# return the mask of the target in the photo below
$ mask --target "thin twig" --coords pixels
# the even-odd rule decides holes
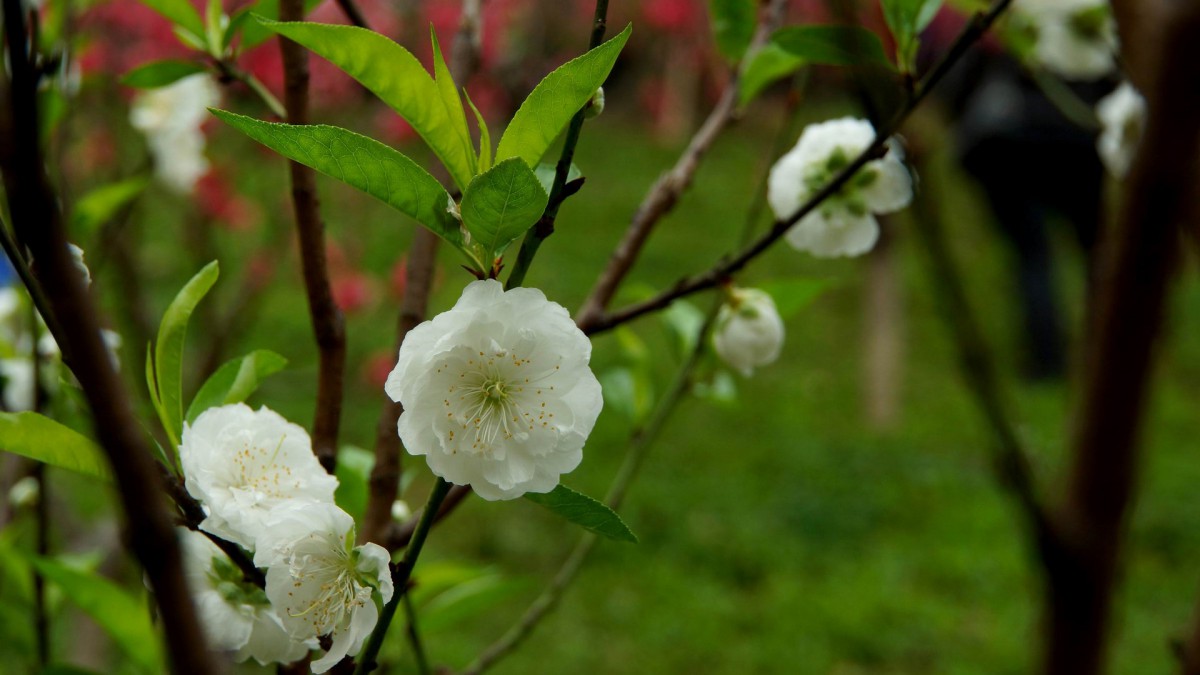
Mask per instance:
[[[357,27],[365,28],[369,28],[368,22],[360,9],[353,0],[336,0],[336,3],[350,22]]]
[[[362,541],[387,542],[392,528],[391,508],[398,495],[402,471],[402,444],[397,433],[397,422],[403,410],[400,404],[385,398],[377,427],[374,449],[375,460],[368,484],[369,493],[361,536]],[[426,319],[440,239],[427,228],[417,228],[408,253],[405,271],[405,287],[397,323],[396,352],[400,348],[408,332]],[[482,22],[481,16],[482,0],[464,0],[458,28],[452,47],[450,69],[455,81],[463,86],[481,64],[480,53]],[[463,492],[452,504],[460,502]]]
[[[1057,523],[1059,537],[1047,565],[1047,642],[1042,667],[1044,673],[1104,673],[1115,588],[1128,511],[1135,494],[1141,453],[1140,437],[1174,272],[1180,260],[1180,226],[1197,214],[1197,197],[1192,191],[1200,174],[1196,150],[1200,145],[1200,89],[1200,1],[1166,5],[1147,29],[1159,39],[1139,46],[1150,54],[1136,62],[1146,69],[1130,75],[1149,85],[1144,91],[1148,111],[1144,134],[1128,178],[1116,228],[1104,245],[1080,398],[1070,435],[1068,481]],[[1133,11],[1133,2],[1118,3]]]
[[[407,637],[413,653],[419,675],[430,675],[431,672],[417,623],[417,614],[411,600],[411,594],[405,593],[403,599],[407,629]]]
[[[590,101],[572,117],[568,127],[558,162],[546,209],[540,219],[526,235],[519,250],[516,262],[506,282],[506,288],[522,286],[526,274],[542,242],[553,233],[556,218],[562,202],[569,196],[566,192],[566,182]],[[608,0],[596,0],[588,50],[594,49],[602,43],[606,29],[607,22]]]
[[[976,14],[960,33],[956,40],[933,68],[918,84],[911,95],[889,123],[877,133],[874,141],[823,188],[815,194],[790,217],[776,222],[768,232],[739,252],[718,262],[710,269],[697,275],[678,280],[671,288],[645,301],[633,304],[612,313],[579,324],[580,329],[590,335],[605,331],[648,313],[662,309],[675,300],[693,293],[715,287],[740,270],[767,250],[795,224],[835,194],[865,165],[885,152],[887,142],[912,112],[970,47],[980,38],[1013,0],[996,0],[989,10]]]
[[[584,326],[600,318],[622,282],[631,269],[654,228],[664,216],[671,212],[681,196],[690,185],[704,155],[733,118],[740,98],[742,66],[758,51],[781,21],[786,4],[783,0],[771,0],[760,9],[760,18],[754,37],[743,59],[734,70],[717,103],[671,169],[655,182],[637,209],[623,237],[613,252],[606,267],[576,314],[576,321]]]
[[[313,170],[301,164],[290,160],[291,191],[300,249],[301,263],[311,320],[319,353],[319,368],[312,440],[314,453],[328,472],[333,473],[336,465],[337,443],[342,406],[345,351],[344,317],[332,298],[326,256],[325,227],[320,215]],[[308,123],[308,94],[309,74],[307,49],[281,35],[280,43],[285,79],[285,103],[288,123],[298,125]],[[280,20],[285,21],[302,21],[304,17],[304,0],[280,0]]]
[[[67,246],[63,216],[48,181],[39,139],[38,80],[30,60],[24,9],[20,0],[3,0],[9,78],[5,82],[7,104],[0,130],[0,157],[12,221],[21,243],[27,246],[37,264],[39,278],[53,315],[61,322],[60,348],[73,356],[73,369],[91,409],[97,439],[109,458],[124,511],[129,545],[146,572],[161,617],[173,672],[183,674],[214,673],[218,668],[207,648],[182,570],[182,557],[157,480],[154,459],[132,411],[131,400],[110,359],[100,333],[99,321]]]

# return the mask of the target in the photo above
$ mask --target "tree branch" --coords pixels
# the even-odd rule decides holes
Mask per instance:
[[[631,269],[654,228],[666,214],[671,212],[682,194],[690,185],[704,155],[733,118],[739,100],[741,71],[781,22],[786,3],[780,0],[771,0],[762,6],[756,32],[746,54],[735,69],[718,102],[670,171],[659,178],[646,195],[636,211],[625,234],[613,252],[606,267],[576,314],[577,322],[585,326],[600,319],[619,286]]]
[[[132,411],[129,396],[115,370],[102,339],[98,319],[68,249],[63,219],[48,181],[41,147],[37,95],[38,79],[30,59],[24,12],[20,0],[3,0],[10,78],[5,82],[7,103],[0,135],[0,158],[14,229],[35,260],[51,312],[60,323],[62,352],[72,354],[74,371],[90,407],[97,438],[111,463],[126,521],[128,544],[146,571],[164,627],[169,657],[174,673],[199,674],[218,670],[203,638],[182,569],[181,553],[160,490],[153,458]]]
[[[648,313],[662,309],[677,299],[718,285],[766,251],[800,220],[818,207],[824,201],[835,194],[865,165],[885,153],[887,141],[968,49],[981,37],[1010,4],[1012,0],[996,0],[986,12],[977,13],[963,29],[952,45],[933,68],[918,84],[911,95],[884,128],[878,131],[872,144],[839,173],[822,189],[815,194],[790,217],[776,222],[768,232],[737,253],[718,262],[710,269],[697,275],[678,280],[671,288],[645,301],[633,304],[610,314],[578,322],[579,328],[589,335],[605,331]]]
[[[1179,260],[1180,228],[1186,218],[1196,214],[1197,149],[1200,145],[1200,92],[1195,85],[1200,79],[1200,2],[1176,3],[1156,16],[1154,25],[1142,27],[1158,37],[1135,63],[1146,70],[1129,74],[1149,87],[1144,89],[1148,110],[1145,131],[1125,191],[1117,228],[1105,243],[1079,403],[1071,436],[1067,489],[1056,524],[1059,536],[1047,566],[1047,642],[1042,665],[1044,673],[1104,673],[1112,600],[1128,508],[1134,494],[1139,463],[1139,439],[1172,277]]]
[[[313,433],[313,449],[321,464],[332,474],[336,466],[337,444],[342,404],[345,351],[344,321],[340,310],[334,303],[330,286],[326,257],[325,229],[319,211],[314,172],[298,162],[290,161],[291,192],[296,221],[302,269],[312,325],[319,352],[319,367]],[[285,105],[288,123],[299,125],[308,123],[308,52],[301,45],[279,36],[285,79]],[[280,21],[302,21],[304,17],[304,0],[280,0]]]

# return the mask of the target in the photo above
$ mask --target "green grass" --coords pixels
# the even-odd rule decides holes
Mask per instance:
[[[688,399],[680,406],[651,455],[622,513],[642,543],[601,543],[561,605],[496,673],[825,673],[997,674],[1030,672],[1037,657],[1039,580],[1015,513],[989,470],[987,435],[958,377],[952,345],[935,313],[930,282],[902,217],[897,248],[905,313],[901,419],[894,429],[874,432],[864,421],[862,383],[862,302],[866,267],[862,260],[819,261],[780,245],[744,275],[743,284],[784,277],[827,278],[831,289],[790,322],[781,363],[739,382],[740,401],[731,408]],[[1113,673],[1165,672],[1173,666],[1166,642],[1186,627],[1194,604],[1200,547],[1200,462],[1196,462],[1196,403],[1200,386],[1200,284],[1188,277],[1178,296],[1150,418],[1144,465],[1119,596]],[[546,244],[527,280],[572,310],[578,306],[649,183],[670,165],[679,149],[657,144],[620,116],[610,114],[587,126],[577,159],[589,182],[562,210],[558,231]],[[429,539],[427,561],[483,563],[521,584],[506,599],[452,626],[426,635],[431,660],[460,668],[511,624],[558,566],[580,533],[526,501],[488,503],[473,498]],[[715,145],[688,195],[646,248],[623,299],[707,266],[735,241],[765,161],[774,120],[753,116]],[[271,253],[284,264],[245,334],[235,336],[229,356],[254,348],[275,349],[292,359],[290,370],[272,379],[256,398],[302,424],[311,422],[315,355],[292,244],[278,244]],[[1006,373],[1016,372],[1015,300],[1002,246],[969,186],[941,159],[932,180],[944,180],[953,246],[968,273],[967,288]],[[322,178],[321,193],[331,235],[355,262],[381,278],[406,248],[413,227],[368,198]],[[238,294],[241,261],[254,242],[288,227],[283,165],[221,129],[222,151],[239,156],[236,183],[249,194],[265,194],[266,233],[212,233],[224,272],[211,303],[224,307]],[[385,293],[368,310],[348,317],[349,356],[342,440],[369,448],[383,394],[362,376],[366,359],[391,348],[397,302]],[[1010,375],[1005,378],[1046,494],[1057,495],[1070,392],[1062,385],[1029,386]],[[155,196],[141,206],[155,316],[202,260],[179,250],[182,205]],[[611,411],[601,416],[580,468],[564,482],[593,495],[602,495],[623,457],[629,424]],[[448,308],[468,278],[446,251],[432,309]],[[1078,259],[1064,246],[1061,291],[1077,316],[1081,285]],[[595,339],[597,371],[623,362],[616,341],[609,334]],[[667,354],[662,323],[649,317],[633,327],[660,354]],[[422,476],[405,496],[414,507],[424,500],[428,473],[419,459],[406,458],[406,467]],[[654,364],[657,389],[664,389],[675,363],[663,356]],[[196,320],[192,346],[223,327]],[[387,649],[403,652],[402,630],[395,630]],[[141,344],[128,349],[125,362],[137,366]]]

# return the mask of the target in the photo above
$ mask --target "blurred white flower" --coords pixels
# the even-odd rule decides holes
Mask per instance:
[[[913,183],[897,143],[891,143],[884,157],[869,162],[839,191],[797,222],[785,236],[793,247],[820,257],[855,256],[869,251],[878,239],[879,225],[872,214],[891,213],[907,206],[912,199]],[[868,121],[851,118],[843,118],[807,126],[795,146],[772,167],[768,181],[768,200],[777,218],[783,220],[792,216],[875,140],[875,130]]]
[[[1116,66],[1114,57],[1117,46],[1116,28],[1107,0],[1018,0],[1013,8],[1033,29],[1035,36],[1034,57],[1046,69],[1068,79],[1089,80],[1100,78],[1112,72]]]
[[[540,290],[519,287],[505,292],[498,281],[488,280],[471,282],[453,308],[411,330],[401,347],[397,364],[384,387],[391,398],[405,406],[397,428],[408,452],[425,456],[432,472],[452,483],[471,486],[484,500],[512,499],[529,492],[548,492],[558,484],[559,476],[574,469],[582,459],[582,448],[603,406],[600,384],[588,366],[592,346],[561,305],[548,301]]]
[[[36,505],[40,497],[40,488],[37,479],[32,476],[25,476],[15,482],[12,486],[9,491],[8,497],[10,505],[15,509],[23,509]]]
[[[718,355],[729,365],[745,376],[750,376],[754,368],[772,363],[778,358],[784,341],[785,333],[784,326],[771,296],[766,292],[756,289],[733,288],[720,309],[713,332],[713,345]]]
[[[324,471],[313,454],[310,438],[304,429],[265,407],[256,411],[240,403],[212,408],[200,414],[193,424],[184,426],[179,451],[187,491],[205,506],[208,517],[200,524],[200,528],[251,550],[262,533],[271,509],[295,500],[332,503],[338,480]]]
[[[204,155],[205,137],[200,127],[208,115],[207,108],[219,104],[219,89],[207,74],[195,74],[181,79],[169,85],[139,93],[134,100],[130,116],[131,125],[145,134],[155,165],[156,174],[162,182],[177,193],[187,194],[192,191],[197,180],[208,171],[209,165]]]
[[[328,635],[332,641],[328,653],[311,664],[313,674],[325,672],[347,655],[357,655],[378,620],[377,597],[382,604],[391,599],[394,591],[389,566],[390,557],[385,549],[371,542],[354,548],[354,521],[347,513],[330,503],[295,503],[277,508],[257,542],[254,564],[266,568],[266,594],[276,609],[285,628],[293,639],[304,641]]]
[[[263,590],[244,580],[241,570],[212,542],[204,534],[178,527],[184,558],[184,570],[203,628],[212,646],[221,651],[234,651],[236,661],[241,662],[253,657],[259,664],[288,663],[301,659],[310,649],[305,643],[291,639]]]
[[[408,520],[412,515],[411,507],[403,500],[398,499],[393,502],[391,509],[391,515],[393,520],[403,522]]]
[[[1096,113],[1102,125],[1102,131],[1097,141],[1098,152],[1107,169],[1116,177],[1121,178],[1127,174],[1144,129],[1146,113],[1146,102],[1139,92],[1128,82],[1123,82],[1120,86],[1097,104]]]
[[[72,243],[68,243],[68,247],[72,256],[73,263],[84,279],[86,285],[90,285],[92,280],[89,269],[84,260],[84,252],[82,248]]]
[[[3,394],[2,398],[5,410],[11,412],[29,411],[34,409],[36,400],[35,377],[35,370],[30,358],[11,358],[9,359],[0,359],[0,384]]]

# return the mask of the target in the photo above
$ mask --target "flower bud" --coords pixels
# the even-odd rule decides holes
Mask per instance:
[[[774,362],[780,354],[785,334],[784,326],[771,296],[765,292],[757,289],[743,289],[735,288],[730,290],[727,302],[720,309],[713,335],[713,346],[722,360],[745,376],[750,376],[754,368]]]
[[[598,87],[585,109],[585,118],[588,119],[594,118],[603,113],[605,106],[605,95],[603,87]]]

